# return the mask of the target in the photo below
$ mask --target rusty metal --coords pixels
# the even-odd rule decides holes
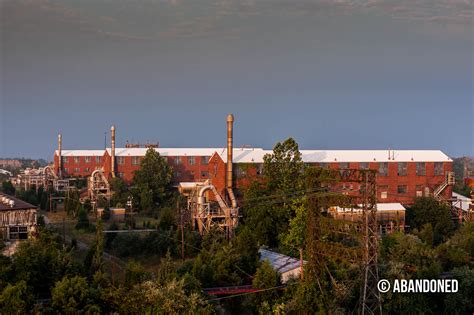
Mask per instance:
[[[62,135],[60,134],[58,134],[58,176],[61,177],[62,177]]]
[[[116,130],[114,125],[112,125],[111,128],[111,173],[112,177],[115,177],[115,145],[116,137],[115,130]]]

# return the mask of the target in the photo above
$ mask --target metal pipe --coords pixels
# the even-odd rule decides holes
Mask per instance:
[[[60,134],[58,134],[58,174],[60,178],[62,174],[62,135]]]
[[[228,189],[232,189],[233,185],[233,126],[234,118],[232,114],[227,115],[227,187]]]
[[[112,177],[115,177],[115,127],[113,124],[111,127],[111,173]]]

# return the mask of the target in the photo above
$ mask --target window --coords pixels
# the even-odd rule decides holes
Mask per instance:
[[[85,163],[90,163],[91,161],[91,157],[90,156],[86,156],[85,159]]]
[[[124,178],[124,173],[120,172],[118,174],[119,179],[120,178]]]
[[[384,163],[379,163],[379,175],[384,176],[388,176],[388,162],[382,162]]]
[[[87,167],[83,170],[86,172],[89,172],[90,170],[91,169]]]
[[[132,159],[132,165],[139,165],[140,163],[140,158],[137,156],[133,156]]]
[[[397,190],[398,194],[406,194],[407,192],[407,186],[405,185],[398,185]]]
[[[80,171],[80,168],[74,168],[74,172],[77,173],[81,172]]]
[[[236,166],[234,167],[235,173],[237,178],[242,178],[246,176],[246,171],[245,169],[238,166]]]
[[[207,165],[209,162],[210,156],[202,156],[201,159],[201,164],[203,165]]]
[[[256,173],[258,176],[262,176],[263,174],[263,163],[258,163],[256,166]]]
[[[68,157],[62,157],[61,159],[63,164],[66,163],[68,163]]]
[[[180,165],[181,163],[181,157],[177,156],[176,158],[175,156],[175,165]]]
[[[425,176],[426,174],[426,166],[425,162],[417,162],[416,165],[416,175],[419,176]]]
[[[74,163],[79,163],[80,161],[80,157],[74,157]]]
[[[10,239],[26,239],[28,238],[28,234],[27,227],[23,226],[14,226],[9,228],[10,235]]]
[[[117,157],[117,163],[120,165],[124,165],[125,163],[125,158],[121,156]]]
[[[362,169],[369,169],[369,163],[367,162],[360,162],[359,164],[359,168]]]
[[[193,156],[189,156],[188,159],[188,164],[191,165],[195,165],[196,163],[195,157]]]
[[[201,177],[206,178],[210,177],[209,176],[209,175],[208,171],[201,171]]]
[[[101,157],[100,156],[96,156],[95,159],[96,163],[101,163]]]
[[[407,176],[407,162],[399,162],[398,165],[398,176]]]
[[[380,198],[383,199],[387,199],[388,197],[388,189],[389,189],[388,185],[380,185],[378,188],[378,189],[380,192]]]
[[[68,173],[66,172],[68,172],[68,168],[64,168],[64,172]]]
[[[349,163],[345,162],[343,163],[339,163],[339,169],[348,169],[349,167]]]
[[[435,176],[439,176],[443,175],[443,162],[435,162],[434,165],[434,174]]]
[[[319,166],[320,168],[327,169],[329,168],[329,164],[327,163],[320,163]]]
[[[423,195],[423,186],[421,185],[416,185],[416,197],[422,197]]]
[[[179,171],[175,171],[174,174],[174,175],[176,178],[180,177],[181,173]]]

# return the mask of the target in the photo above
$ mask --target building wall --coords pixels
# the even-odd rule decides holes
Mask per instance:
[[[446,172],[452,171],[453,162],[443,162],[441,175],[435,175],[435,162],[425,162],[425,175],[417,175],[417,162],[407,162],[407,172],[405,176],[398,174],[398,162],[388,162],[388,173],[386,177],[378,172],[377,181],[378,198],[379,202],[399,202],[403,204],[411,204],[417,195],[431,195],[436,188],[444,182]],[[173,183],[210,180],[221,194],[225,197],[226,179],[226,164],[218,154],[214,154],[206,164],[204,157],[198,156],[165,157],[173,170]],[[97,168],[103,167],[106,175],[111,176],[111,156],[105,151],[98,164],[94,156],[87,160],[85,156],[76,157],[64,157],[63,166],[63,175],[73,177],[87,177]],[[234,164],[234,185],[236,191],[238,197],[252,181],[262,178],[261,170],[262,164]],[[124,156],[116,158],[116,175],[128,183],[133,180],[134,172],[140,168],[133,163],[134,157],[130,156]],[[336,170],[345,167],[356,169],[362,168],[362,163],[342,163],[335,162],[326,164],[323,166]],[[448,186],[441,196],[449,199],[452,194],[452,187]],[[369,162],[368,167],[379,172],[380,162]],[[347,192],[356,191],[360,188],[355,184],[347,188]],[[56,172],[58,168],[58,159],[56,155],[54,160]],[[310,166],[320,166],[319,163],[309,163]],[[138,157],[138,165],[143,157]],[[402,192],[402,188],[406,188],[406,192]]]

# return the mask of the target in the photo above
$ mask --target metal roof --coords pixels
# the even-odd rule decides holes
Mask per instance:
[[[260,257],[260,261],[266,260],[270,263],[274,270],[278,271],[280,273],[284,273],[301,267],[300,264],[300,260],[292,257],[288,256],[275,252],[261,248],[259,250]],[[306,261],[302,262],[306,264]]]
[[[452,159],[441,151],[439,150],[389,150],[376,150],[300,150],[304,162],[311,163],[349,162],[411,162],[415,161],[428,162],[441,162],[452,161]]]
[[[61,155],[65,157],[72,156],[103,156],[105,152],[105,150],[62,150],[61,153]],[[58,155],[58,150],[56,150],[54,155]]]
[[[1,192],[0,193],[0,211],[24,210],[35,209],[37,209],[37,207],[13,196],[5,194]],[[5,197],[11,200],[13,200],[14,204],[13,206],[8,205],[3,202],[2,201],[2,197]]]

